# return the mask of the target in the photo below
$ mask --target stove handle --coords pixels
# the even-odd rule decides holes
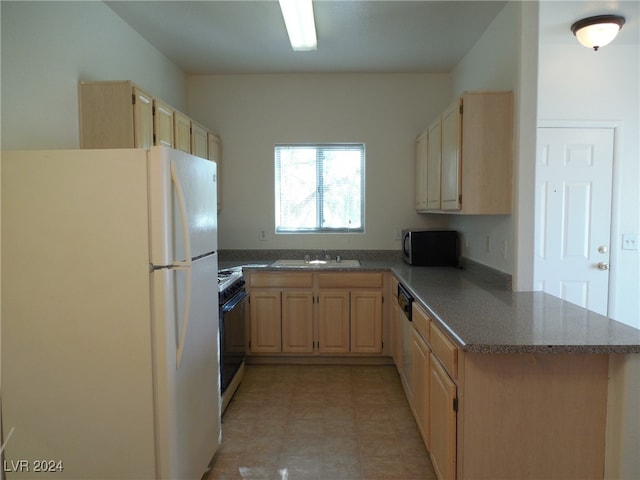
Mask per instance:
[[[233,309],[242,301],[249,296],[249,292],[245,290],[240,291],[229,300],[222,305],[222,312],[227,313]]]

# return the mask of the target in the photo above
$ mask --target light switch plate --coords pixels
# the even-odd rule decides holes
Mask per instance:
[[[622,237],[622,249],[625,250],[637,250],[638,248],[638,242],[637,235],[635,234],[623,234]]]

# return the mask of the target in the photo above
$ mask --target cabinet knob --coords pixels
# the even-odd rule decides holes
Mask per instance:
[[[609,267],[608,263],[604,262],[600,262],[597,264],[597,268],[600,270],[601,270],[605,271],[609,269]]]

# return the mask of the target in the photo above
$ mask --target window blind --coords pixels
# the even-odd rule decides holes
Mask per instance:
[[[275,189],[276,233],[312,232],[364,232],[364,187],[365,153],[364,144],[329,144],[275,145]]]

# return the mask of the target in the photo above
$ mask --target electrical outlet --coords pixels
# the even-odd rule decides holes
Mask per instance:
[[[638,242],[637,235],[633,234],[623,234],[622,237],[622,249],[625,250],[638,250]]]
[[[264,228],[258,228],[258,240],[261,241],[265,241],[267,240],[266,229]]]
[[[400,228],[395,228],[394,231],[394,239],[397,240],[402,240],[402,232]]]

